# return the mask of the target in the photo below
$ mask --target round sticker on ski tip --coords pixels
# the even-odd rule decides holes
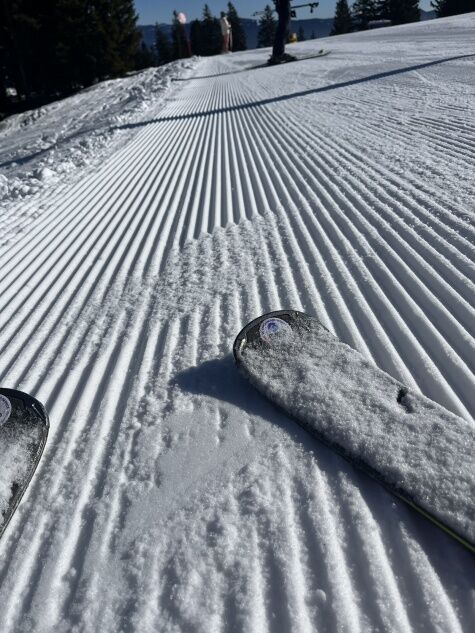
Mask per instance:
[[[259,332],[262,340],[271,345],[277,343],[288,342],[291,338],[292,334],[292,330],[289,324],[283,320],[275,317],[272,317],[265,320],[261,323]]]
[[[0,427],[7,422],[10,417],[12,409],[11,404],[8,398],[4,395],[0,395]]]

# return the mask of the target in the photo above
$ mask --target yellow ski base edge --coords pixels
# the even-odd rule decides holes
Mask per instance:
[[[472,553],[475,554],[475,546],[466,540],[437,519],[431,514],[404,496],[390,488],[386,489],[407,504],[428,520],[460,543]]]

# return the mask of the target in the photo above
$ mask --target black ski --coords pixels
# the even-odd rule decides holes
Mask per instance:
[[[238,367],[254,386],[312,434],[376,479],[388,489],[475,553],[475,426],[422,395],[413,391],[366,359],[358,352],[335,337],[316,319],[297,311],[285,310],[264,315],[246,325],[234,342],[234,354]]]
[[[317,53],[312,55],[298,56],[292,59],[286,59],[279,63],[273,64],[268,62],[247,68],[246,70],[254,70],[262,68],[271,68],[288,64],[316,59],[329,55],[331,51],[329,50],[322,50]]]
[[[4,532],[20,501],[34,473],[42,454],[47,439],[49,424],[47,412],[41,403],[27,394],[13,389],[0,388],[0,538]]]

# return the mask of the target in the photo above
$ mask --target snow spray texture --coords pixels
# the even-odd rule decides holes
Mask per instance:
[[[234,342],[234,354],[238,366],[255,387],[289,414],[312,434],[368,473],[390,490],[470,549],[475,553],[475,478],[474,465],[475,429],[471,423],[453,414],[424,396],[412,392],[394,378],[376,367],[355,350],[335,337],[316,319],[295,311],[279,311],[262,316],[245,327]]]
[[[30,396],[19,391],[0,388],[0,538],[20,501],[29,483],[43,452],[47,437],[49,425],[48,417],[43,405]]]

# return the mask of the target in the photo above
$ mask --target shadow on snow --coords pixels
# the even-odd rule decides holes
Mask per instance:
[[[142,122],[127,124],[118,127],[117,129],[125,129],[140,127],[152,124],[177,121],[186,120],[218,114],[223,114],[252,108],[265,106],[274,103],[283,102],[292,99],[330,91],[384,78],[408,72],[419,70],[447,62],[460,60],[475,57],[475,53],[471,53],[432,61],[396,69],[379,73],[360,78],[337,83],[317,88],[313,88],[288,94],[268,98],[257,101],[239,104],[217,108],[200,112],[188,113],[162,117]]]

